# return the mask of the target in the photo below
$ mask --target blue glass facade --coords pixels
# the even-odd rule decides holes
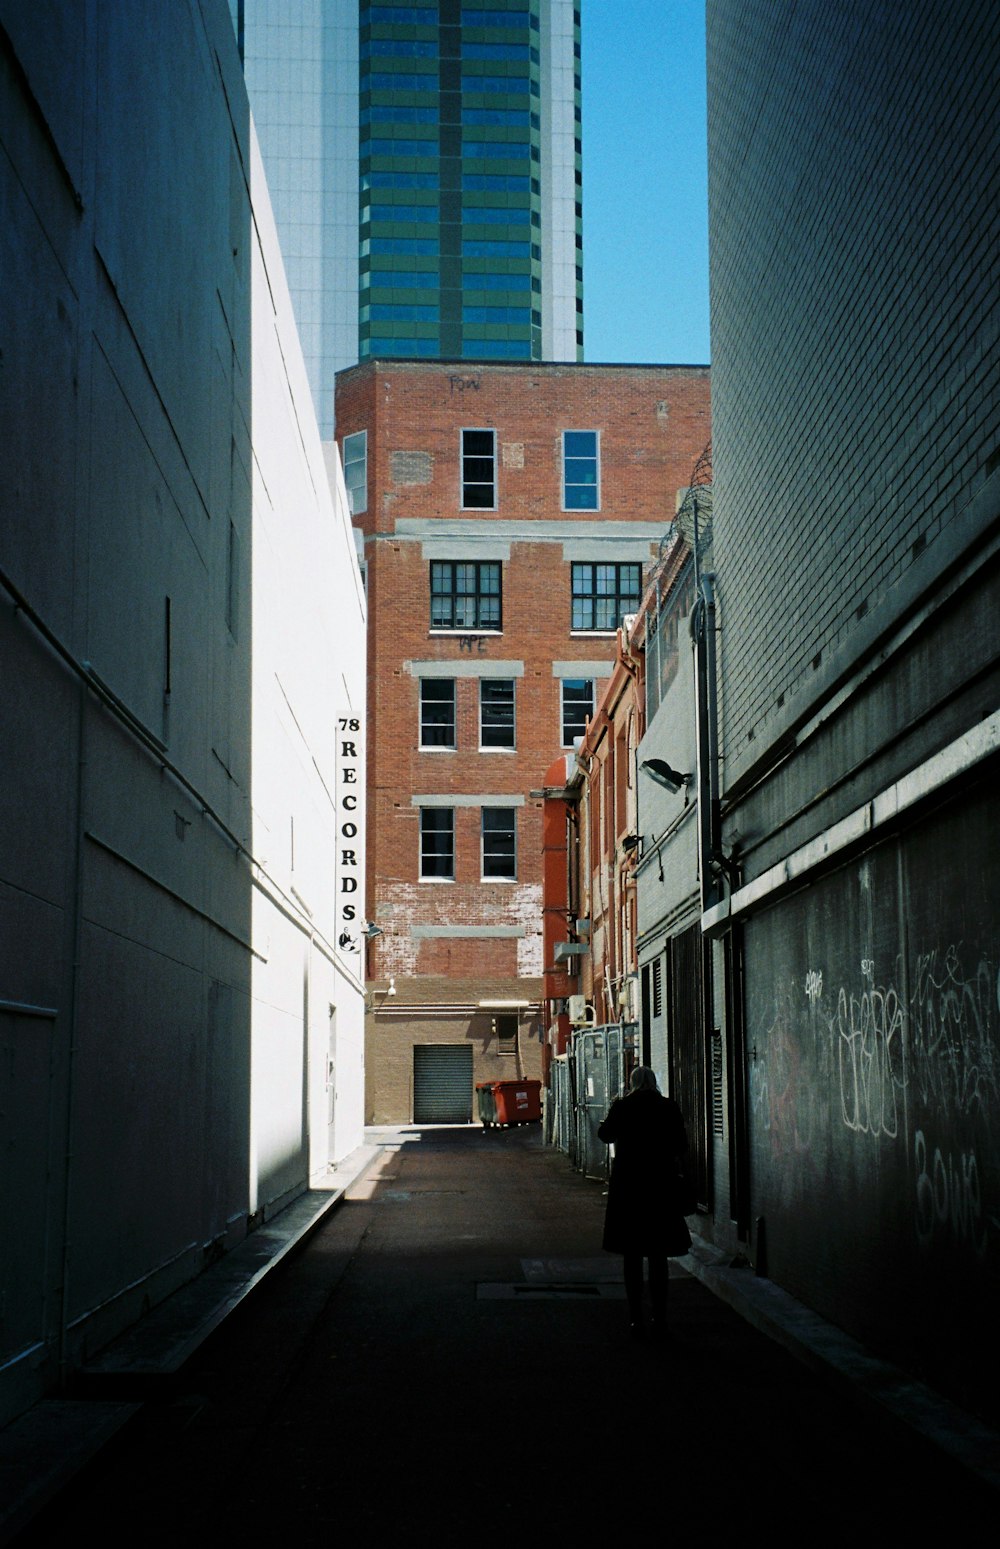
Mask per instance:
[[[364,4],[360,8],[360,165],[360,264],[359,357],[396,354],[461,358],[542,359],[543,226],[541,5],[538,0],[500,0],[489,9],[464,5],[461,0],[442,0],[435,6]],[[576,52],[574,95],[579,104],[579,17],[574,13]],[[578,272],[576,315],[582,319],[582,272]],[[577,332],[577,358],[582,358],[582,323]],[[575,204],[578,227],[581,215],[578,177]]]
[[[371,355],[454,358],[576,360],[583,359],[579,9],[573,0],[496,0],[489,8],[450,0],[415,5],[344,0],[230,0],[298,326],[321,429],[331,434],[335,373]]]

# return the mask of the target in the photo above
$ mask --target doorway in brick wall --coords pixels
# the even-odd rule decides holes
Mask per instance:
[[[436,1044],[432,1045],[415,1045],[413,1049],[413,1123],[466,1123],[472,1120],[473,1062],[471,1045]]]

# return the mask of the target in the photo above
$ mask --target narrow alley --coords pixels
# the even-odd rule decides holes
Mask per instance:
[[[645,1526],[694,1532],[711,1542],[744,1531],[784,1545],[820,1531],[823,1542],[861,1531],[869,1542],[888,1530],[972,1527],[997,1502],[994,1490],[915,1431],[806,1366],[756,1329],[677,1262],[671,1284],[671,1337],[661,1345],[629,1341],[619,1259],[600,1253],[603,1187],[576,1174],[561,1153],[543,1148],[537,1126],[491,1131],[458,1126],[372,1130],[376,1160],[302,1247],[271,1273],[164,1391],[146,1401],[131,1425],[16,1541],[24,1549],[74,1536],[116,1546],[164,1542],[321,1545],[412,1537],[444,1544],[609,1540]]]

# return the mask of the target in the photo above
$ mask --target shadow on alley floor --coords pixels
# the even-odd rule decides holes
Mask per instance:
[[[338,1535],[404,1535],[445,1544],[581,1539],[597,1543],[643,1527],[688,1530],[710,1539],[748,1530],[778,1545],[819,1537],[970,1527],[996,1508],[997,1492],[909,1427],[802,1364],[676,1263],[670,1289],[671,1337],[661,1346],[629,1340],[619,1258],[600,1253],[603,1187],[576,1174],[563,1155],[542,1147],[537,1126],[507,1131],[462,1127],[374,1131],[377,1161],[303,1245],[280,1264],[98,1457],[15,1541],[24,1549],[92,1535],[106,1549],[165,1541],[329,1545]]]

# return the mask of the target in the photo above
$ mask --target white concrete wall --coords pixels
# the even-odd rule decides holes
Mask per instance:
[[[252,141],[245,89],[226,0],[0,2],[0,772],[0,1241],[0,1422],[56,1387],[58,1376],[243,1237],[254,1212],[268,1213],[326,1172],[328,1007],[336,1006],[340,1103],[333,1128],[337,1155],[358,1143],[362,1110],[362,999],[358,956],[330,945],[340,918],[336,807],[343,770],[334,731],[363,699],[364,609],[343,494],[331,497],[258,166],[250,205]],[[288,842],[292,815],[301,834],[293,873]]]
[[[339,460],[331,489],[267,194],[259,148],[254,135],[251,167],[256,236],[252,282],[253,350],[253,847],[255,862],[253,905],[253,1150],[252,1209],[268,1209],[300,1181],[299,1147],[306,1144],[308,1176],[321,1180],[330,1161],[344,1156],[362,1140],[364,991],[360,922],[363,917],[365,601]],[[341,920],[344,849],[355,852],[355,922]],[[344,768],[355,769],[360,807],[342,811]],[[335,1033],[333,1099],[330,1095],[331,1022]],[[355,743],[358,757],[340,757],[347,738]],[[345,820],[359,829],[353,838],[340,835]],[[351,940],[343,950],[337,941],[344,928]],[[339,725],[357,719],[358,731]]]

